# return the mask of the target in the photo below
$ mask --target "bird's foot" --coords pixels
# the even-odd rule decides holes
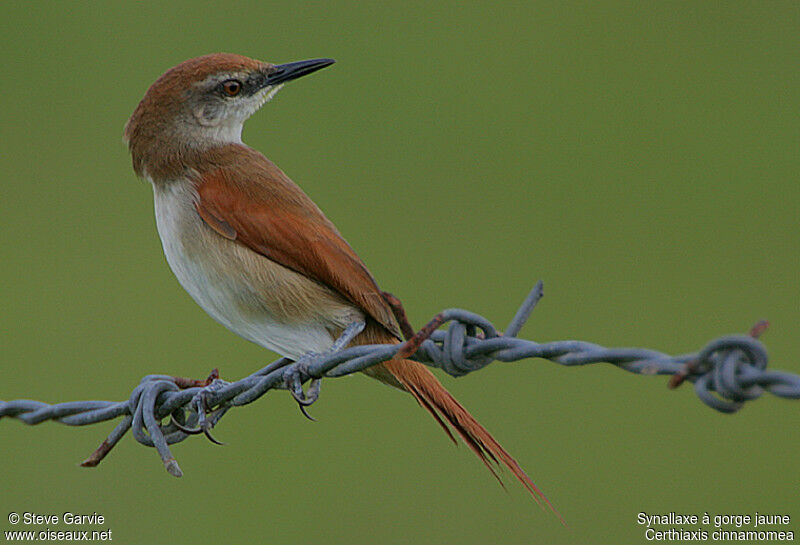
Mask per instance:
[[[217,440],[211,435],[210,431],[228,409],[230,407],[224,406],[220,406],[212,411],[209,401],[214,392],[230,384],[226,381],[218,378],[218,374],[215,370],[206,382],[204,387],[193,397],[189,403],[190,408],[196,417],[196,427],[193,428],[185,426],[172,417],[171,424],[184,433],[194,435],[202,433],[213,443],[219,445],[225,444]]]
[[[312,352],[308,352],[286,368],[283,375],[284,387],[289,390],[292,395],[297,402],[303,415],[314,422],[316,420],[307,413],[306,407],[310,406],[319,398],[319,394],[321,387],[321,379],[317,378],[311,377],[309,367],[310,363],[323,354]],[[308,390],[303,391],[302,383],[311,378],[311,380]]]
[[[302,414],[311,420],[315,421],[305,409],[318,400],[321,387],[321,378],[312,376],[309,365],[320,357],[344,349],[359,334],[364,330],[366,324],[362,321],[352,321],[334,342],[329,350],[323,353],[307,352],[296,361],[285,367],[283,374],[283,388],[288,389],[298,404]],[[188,427],[173,417],[171,421],[175,428],[186,434],[203,434],[215,444],[222,444],[211,435],[210,431],[218,420],[222,417],[229,407],[221,405],[212,411],[209,400],[215,392],[229,383],[219,378],[218,370],[214,369],[206,380],[202,381],[177,377],[172,377],[176,384],[182,389],[201,386],[202,390],[195,395],[188,405],[193,413],[191,419],[196,415],[196,428]],[[308,390],[303,390],[303,383],[311,378]],[[183,421],[183,412],[178,418]]]
[[[307,413],[306,408],[318,400],[321,387],[321,377],[312,377],[309,366],[314,360],[322,356],[340,351],[346,347],[365,327],[365,321],[354,321],[349,324],[334,342],[329,350],[323,353],[309,352],[302,355],[298,360],[287,367],[283,375],[284,387],[289,390],[294,398],[298,403],[302,414],[311,420],[316,420]],[[308,390],[304,391],[301,384],[310,378],[311,380]]]

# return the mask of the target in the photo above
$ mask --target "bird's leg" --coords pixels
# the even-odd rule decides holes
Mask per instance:
[[[222,417],[229,407],[225,406],[221,406],[211,412],[208,399],[216,391],[229,384],[227,381],[218,378],[217,370],[215,369],[206,381],[203,388],[193,397],[189,403],[189,407],[197,414],[197,428],[189,428],[181,424],[173,416],[170,423],[183,432],[191,435],[203,433],[211,442],[220,445],[224,444],[217,440],[211,435],[210,431],[219,419]]]
[[[329,350],[321,354],[312,352],[306,353],[293,363],[288,366],[284,372],[284,387],[289,390],[294,398],[298,402],[301,412],[311,420],[315,420],[304,410],[318,399],[321,386],[321,378],[311,377],[309,367],[314,360],[323,355],[340,351],[344,348],[359,334],[365,329],[365,321],[351,322],[335,341]],[[307,378],[312,378],[308,390],[304,391],[302,385]]]

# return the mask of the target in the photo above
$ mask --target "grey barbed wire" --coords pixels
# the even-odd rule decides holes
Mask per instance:
[[[462,309],[448,309],[439,314],[428,326],[437,328],[450,321],[449,329],[433,331],[411,358],[457,377],[482,369],[494,361],[511,362],[529,358],[543,358],[565,366],[578,366],[597,363],[609,363],[632,373],[650,375],[674,375],[676,385],[684,380],[694,383],[695,394],[709,407],[725,413],[737,412],[747,401],[759,398],[765,391],[786,399],[800,399],[800,376],[784,372],[766,370],[768,359],[764,345],[751,335],[730,335],[715,339],[698,352],[675,356],[640,348],[608,348],[592,343],[573,340],[540,343],[516,337],[544,293],[541,280],[529,294],[502,335],[485,317]],[[0,417],[12,417],[32,426],[50,419],[71,426],[87,425],[122,417],[121,421],[102,444],[82,465],[96,466],[129,430],[140,444],[156,448],[170,475],[183,475],[168,446],[190,437],[179,426],[197,426],[201,410],[197,395],[205,388],[198,386],[182,388],[178,378],[166,375],[147,375],[125,401],[81,401],[53,404],[30,400],[0,401]],[[215,409],[207,417],[212,426],[231,408],[251,403],[272,389],[286,389],[285,371],[291,360],[282,358],[243,379],[230,383],[218,379],[205,389],[207,406]],[[391,358],[405,345],[364,345],[318,356],[308,367],[306,379],[345,376]],[[159,422],[168,416],[173,418],[166,426]]]

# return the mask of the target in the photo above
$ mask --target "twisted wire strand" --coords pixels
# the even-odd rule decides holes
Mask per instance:
[[[529,358],[541,358],[566,366],[609,363],[632,373],[648,375],[673,375],[672,388],[684,381],[694,382],[695,394],[709,407],[725,413],[735,413],[748,401],[758,398],[765,392],[787,399],[800,399],[800,376],[784,372],[766,370],[768,358],[764,345],[755,338],[758,334],[725,336],[713,340],[696,353],[673,356],[643,348],[608,348],[588,342],[571,340],[540,343],[516,337],[544,293],[541,280],[526,298],[503,335],[483,316],[461,309],[449,309],[440,313],[425,329],[435,329],[427,338],[396,345],[363,345],[319,356],[308,367],[306,379],[344,376],[390,359],[399,351],[413,349],[411,358],[457,377],[482,369],[494,361],[511,362]],[[216,424],[229,408],[252,403],[271,389],[286,389],[284,373],[291,360],[282,358],[232,384],[216,379],[208,389],[200,386],[183,387],[182,379],[166,375],[146,375],[125,401],[81,401],[52,404],[30,400],[0,401],[0,417],[12,417],[32,426],[50,419],[70,426],[83,426],[122,417],[121,421],[82,466],[95,467],[129,430],[140,444],[156,448],[169,474],[183,475],[168,446],[190,437],[173,420],[182,426],[197,426],[203,410],[196,402],[197,394],[205,390],[207,406],[215,409],[206,417],[212,426]],[[160,421],[168,416],[174,419],[164,426]],[[442,324],[450,322],[447,330],[438,329]]]

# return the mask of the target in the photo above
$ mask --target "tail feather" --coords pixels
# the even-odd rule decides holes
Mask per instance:
[[[497,459],[491,451],[486,449],[478,440],[467,432],[464,426],[454,424],[453,418],[446,413],[443,412],[444,416],[453,427],[466,445],[470,448],[498,481],[504,489],[505,485],[497,472],[495,467],[492,463],[497,464]],[[410,384],[407,387],[409,391],[415,398],[439,423],[454,443],[457,443],[449,427],[443,422],[442,418],[437,411],[443,410],[438,406],[434,407],[425,395]]]
[[[367,374],[380,379],[385,370],[430,413],[447,433],[451,440],[455,441],[452,433],[448,426],[452,427],[467,445],[502,484],[495,466],[501,464],[507,468],[539,503],[545,504],[563,521],[561,517],[550,502],[515,460],[493,437],[444,387],[424,365],[410,360],[391,360],[380,365],[380,371]]]
[[[411,384],[402,384],[409,391],[419,404],[429,412],[445,432],[453,443],[457,445],[457,440],[456,440],[447,424],[442,419],[434,407],[427,399],[424,395]]]

